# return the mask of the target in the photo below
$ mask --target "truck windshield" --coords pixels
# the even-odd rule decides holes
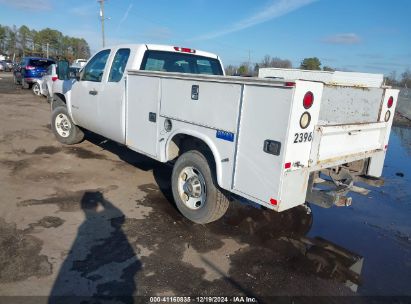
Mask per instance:
[[[223,75],[223,71],[219,60],[213,58],[205,57],[189,54],[161,51],[146,51],[141,67],[141,70],[172,72],[183,73],[217,75]]]

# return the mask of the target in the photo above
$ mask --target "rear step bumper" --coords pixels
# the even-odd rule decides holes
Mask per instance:
[[[374,187],[380,187],[385,183],[382,179],[359,175],[353,176],[347,171],[343,171],[339,180],[326,180],[319,177],[319,172],[313,173],[310,176],[307,194],[306,201],[324,208],[329,208],[333,206],[343,207],[346,206],[350,206],[353,198],[345,196],[350,192],[354,192],[363,195],[368,195],[370,190],[360,187],[354,185],[354,182],[361,182]]]

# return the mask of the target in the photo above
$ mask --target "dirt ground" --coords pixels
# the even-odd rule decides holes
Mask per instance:
[[[305,236],[312,226],[313,216],[303,206],[281,214],[257,209],[238,202],[232,204],[226,216],[220,221],[207,225],[194,224],[183,218],[175,208],[171,197],[169,180],[171,167],[158,163],[103,138],[88,133],[85,141],[75,146],[63,146],[55,140],[50,129],[50,109],[45,98],[36,97],[29,91],[13,86],[11,74],[1,73],[0,81],[0,296],[103,296],[118,297],[168,295],[184,296],[189,295],[213,296],[246,295],[258,298],[275,295],[355,295],[346,282],[359,280],[348,268],[352,265],[334,261],[336,257],[322,246],[306,245],[313,241]]]

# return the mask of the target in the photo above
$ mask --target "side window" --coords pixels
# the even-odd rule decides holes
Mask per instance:
[[[50,65],[47,70],[47,75],[52,75],[52,66],[54,65]]]
[[[122,79],[128,60],[130,53],[130,49],[119,49],[114,57],[110,72],[108,81],[111,82],[118,82]]]
[[[104,71],[105,66],[110,53],[110,50],[103,50],[96,54],[89,62],[85,67],[83,71],[83,76],[82,74],[81,80],[84,81],[101,82]]]

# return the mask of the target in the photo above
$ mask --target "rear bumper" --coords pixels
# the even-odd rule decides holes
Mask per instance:
[[[29,77],[25,77],[24,80],[26,83],[30,83],[31,84],[35,82],[39,79],[41,78]]]

